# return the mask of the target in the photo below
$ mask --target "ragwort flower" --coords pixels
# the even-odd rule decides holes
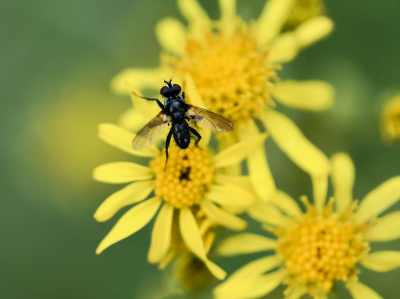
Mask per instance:
[[[400,94],[399,94],[388,101],[383,108],[381,115],[381,121],[380,125],[381,131],[381,135],[383,140],[388,143],[392,143],[400,140]]]
[[[225,278],[225,272],[207,258],[207,252],[213,241],[213,234],[209,231],[210,226],[221,225],[234,230],[243,230],[246,226],[246,222],[238,217],[225,211],[225,207],[238,206],[242,207],[250,204],[256,199],[252,193],[223,181],[225,176],[217,173],[218,169],[239,163],[256,148],[260,146],[266,139],[266,134],[256,136],[251,141],[239,143],[213,156],[208,147],[210,135],[205,132],[199,147],[194,147],[190,150],[182,151],[171,150],[167,166],[164,172],[166,158],[163,150],[158,150],[154,145],[141,151],[132,150],[131,144],[135,134],[113,124],[102,124],[99,128],[99,136],[106,142],[126,152],[139,157],[152,158],[148,166],[130,162],[115,162],[99,166],[94,171],[94,178],[102,182],[118,184],[131,183],[126,187],[110,196],[103,202],[94,215],[95,219],[99,221],[105,221],[109,219],[123,207],[133,204],[137,204],[126,212],[102,241],[96,250],[98,254],[111,245],[133,234],[145,226],[156,214],[161,206],[154,225],[148,257],[149,262],[165,264],[170,259],[172,254],[180,250],[178,247],[184,244],[186,248],[206,264],[211,273],[219,279]],[[154,191],[154,196],[149,199],[146,198]]]
[[[381,298],[376,292],[358,281],[358,264],[380,273],[400,267],[400,251],[381,251],[370,253],[370,243],[388,241],[400,238],[400,223],[399,212],[394,212],[377,219],[377,217],[400,199],[400,176],[389,179],[366,195],[360,204],[352,198],[352,190],[355,174],[351,159],[345,154],[340,153],[333,156],[332,161],[333,168],[332,179],[334,190],[334,197],[325,204],[327,185],[327,178],[313,181],[315,205],[310,204],[305,196],[301,198],[307,209],[304,214],[293,199],[281,191],[277,192],[272,203],[258,203],[250,209],[250,214],[265,223],[265,228],[276,236],[276,240],[255,234],[240,234],[224,241],[219,248],[220,254],[229,255],[266,251],[270,250],[276,253],[254,261],[240,269],[214,290],[215,297],[219,299],[259,298],[269,293],[281,283],[286,284],[285,298],[297,299],[306,294],[318,299],[324,299],[332,292],[336,282],[343,281],[353,297],[357,299],[376,299]]]
[[[284,105],[295,108],[316,111],[327,109],[333,103],[333,88],[324,81],[281,81],[276,74],[281,67],[280,63],[287,62],[295,58],[300,51],[328,35],[333,29],[333,22],[325,16],[313,17],[289,32],[281,33],[282,28],[292,8],[293,0],[269,0],[257,20],[247,24],[236,15],[236,3],[232,0],[220,0],[221,18],[217,21],[212,21],[196,0],[177,0],[180,11],[190,24],[186,27],[176,19],[168,18],[159,23],[156,30],[157,37],[164,50],[159,68],[149,69],[133,68],[124,70],[112,80],[112,89],[119,94],[128,94],[127,83],[135,86],[140,90],[148,89],[159,90],[159,78],[168,78],[174,73],[174,78],[181,78],[185,84],[194,84],[204,102],[203,107],[226,117],[235,123],[234,134],[223,135],[222,145],[226,146],[240,140],[241,136],[247,136],[243,132],[256,118],[261,120],[265,128],[281,149],[298,165],[304,170],[315,176],[324,175],[329,171],[329,163],[320,151],[311,144],[290,119],[273,109],[275,105],[274,99]],[[267,201],[274,189],[258,195]],[[300,161],[308,158],[307,165]],[[317,168],[309,165],[325,166]]]

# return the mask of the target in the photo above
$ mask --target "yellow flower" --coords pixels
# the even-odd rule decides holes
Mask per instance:
[[[243,207],[253,203],[256,198],[252,193],[231,184],[226,180],[226,176],[218,173],[218,169],[239,163],[266,140],[266,134],[256,136],[247,142],[238,143],[213,156],[208,149],[210,134],[204,133],[201,143],[201,147],[194,147],[190,150],[182,151],[171,150],[166,170],[164,172],[165,155],[163,150],[158,150],[154,145],[141,151],[132,150],[131,144],[135,134],[112,124],[100,124],[99,129],[99,136],[106,142],[126,152],[139,157],[152,158],[148,166],[130,162],[115,162],[99,166],[94,171],[94,178],[99,181],[117,184],[130,183],[129,185],[108,197],[97,210],[94,216],[97,221],[105,221],[109,219],[123,207],[133,204],[137,204],[126,212],[102,241],[96,250],[98,254],[111,245],[131,235],[141,229],[156,215],[157,211],[161,207],[154,225],[148,259],[152,263],[165,263],[169,258],[168,251],[173,251],[176,244],[172,238],[176,237],[176,231],[179,231],[179,239],[183,241],[187,249],[204,262],[212,274],[222,280],[225,276],[225,272],[215,264],[208,259],[206,254],[212,242],[213,235],[209,233],[210,222],[227,227],[234,230],[243,230],[246,226],[246,222],[234,215],[224,210],[229,207]],[[146,199],[153,190],[155,195],[149,199]],[[177,224],[178,230],[173,230],[173,224]]]
[[[343,281],[353,297],[357,299],[376,299],[381,298],[376,292],[358,281],[358,264],[380,273],[400,267],[400,251],[381,251],[370,253],[371,242],[389,241],[400,238],[400,216],[398,211],[376,219],[376,217],[400,200],[400,176],[389,179],[366,195],[360,204],[353,200],[352,193],[355,171],[351,160],[346,154],[340,153],[333,156],[332,161],[333,170],[331,178],[334,188],[334,196],[325,205],[328,181],[327,176],[313,181],[314,193],[314,205],[310,204],[305,196],[301,198],[307,209],[304,214],[294,200],[279,190],[271,203],[257,203],[249,209],[250,215],[263,222],[266,229],[276,236],[276,240],[256,234],[240,234],[224,241],[218,249],[222,255],[232,255],[272,250],[275,254],[254,261],[235,272],[229,279],[214,290],[215,297],[219,299],[259,298],[266,295],[282,283],[287,285],[284,298],[297,299],[307,293],[317,299],[324,299],[332,291],[336,282]]]
[[[391,143],[400,140],[400,94],[399,94],[393,98],[386,103],[382,111],[381,116],[381,135],[384,141]]]
[[[171,18],[163,19],[156,28],[156,34],[163,51],[160,67],[151,69],[135,68],[125,69],[112,80],[112,89],[118,94],[128,94],[127,84],[135,87],[141,91],[145,89],[160,90],[160,78],[169,78],[174,74],[174,79],[183,84],[183,90],[187,90],[190,85],[197,89],[204,103],[203,107],[231,119],[235,124],[234,134],[222,135],[221,143],[223,148],[240,140],[244,140],[248,135],[243,133],[257,117],[278,145],[299,167],[315,176],[323,175],[329,172],[329,163],[327,158],[313,145],[307,139],[290,119],[273,109],[275,105],[274,99],[284,105],[294,108],[315,111],[325,110],[331,106],[334,92],[332,86],[323,81],[306,81],[300,82],[291,80],[283,81],[278,79],[276,71],[281,68],[280,63],[287,62],[295,58],[300,51],[328,35],[333,29],[333,22],[325,16],[312,17],[292,31],[281,33],[282,27],[287,19],[293,4],[293,0],[269,0],[257,20],[247,24],[236,15],[236,2],[232,0],[220,0],[221,19],[213,22],[196,0],[177,0],[180,11],[189,23],[187,28],[178,20]],[[259,161],[266,161],[264,148],[260,148],[253,162],[247,162],[256,167],[256,171],[251,172],[251,177],[255,184],[271,173],[268,168],[258,172],[257,165],[268,165]],[[274,185],[271,181],[268,191],[262,186],[256,189],[259,196],[266,201],[274,192]],[[124,117],[124,124],[137,129],[136,123],[125,122],[129,119],[138,119],[129,115]],[[132,109],[129,113],[136,113]]]

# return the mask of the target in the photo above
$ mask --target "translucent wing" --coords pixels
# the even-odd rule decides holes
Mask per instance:
[[[205,127],[218,132],[229,132],[233,131],[234,127],[232,122],[228,119],[220,115],[204,109],[192,105],[188,105],[189,107],[187,113],[190,118],[201,124]]]
[[[163,132],[165,128],[165,123],[168,121],[164,117],[164,113],[160,111],[153,119],[149,121],[147,125],[142,128],[137,134],[135,138],[133,139],[132,146],[135,150],[139,150],[144,148],[156,142]]]

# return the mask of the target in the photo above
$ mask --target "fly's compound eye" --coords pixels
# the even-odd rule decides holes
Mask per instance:
[[[181,88],[180,85],[176,84],[173,84],[173,88],[175,92],[179,94],[181,92]]]
[[[167,86],[165,86],[161,88],[160,93],[163,97],[164,96],[169,92],[169,87]]]

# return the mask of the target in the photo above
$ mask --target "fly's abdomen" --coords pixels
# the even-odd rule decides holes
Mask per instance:
[[[190,138],[189,125],[184,121],[181,123],[174,123],[172,128],[173,132],[173,136],[176,143],[181,149],[187,149],[190,143]]]

